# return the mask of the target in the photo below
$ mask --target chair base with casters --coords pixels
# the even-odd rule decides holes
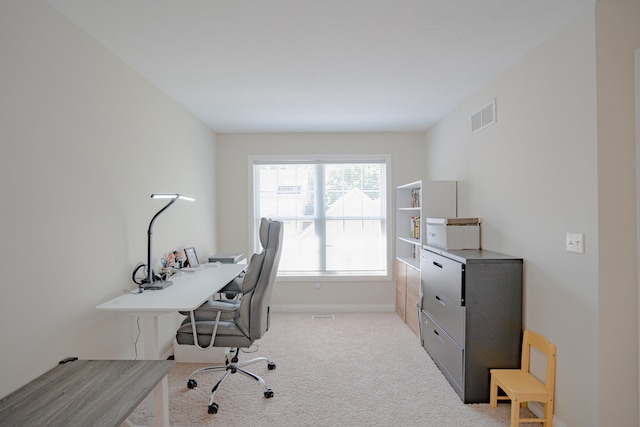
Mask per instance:
[[[257,375],[242,368],[249,365],[266,360],[268,370],[276,370],[276,364],[270,361],[265,357],[257,357],[240,363],[238,358],[239,348],[236,348],[233,356],[230,362],[227,358],[225,365],[212,366],[198,369],[192,372],[189,377],[187,384],[188,389],[192,389],[196,388],[198,384],[193,377],[201,373],[223,370],[226,371],[222,378],[218,381],[212,389],[208,405],[208,414],[216,414],[220,406],[214,400],[215,393],[230,374],[241,373],[247,377],[259,382],[264,388],[264,398],[272,398],[274,395],[273,389],[268,388],[264,379]]]

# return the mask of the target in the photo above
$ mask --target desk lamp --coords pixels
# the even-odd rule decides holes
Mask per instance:
[[[195,201],[194,198],[177,194],[152,194],[150,198],[157,199],[171,199],[168,203],[154,215],[149,225],[148,232],[147,270],[147,278],[143,280],[140,286],[140,293],[145,289],[158,290],[163,289],[171,285],[173,281],[168,281],[166,280],[154,282],[154,276],[151,264],[151,241],[153,225],[157,217],[179,199],[190,201]]]

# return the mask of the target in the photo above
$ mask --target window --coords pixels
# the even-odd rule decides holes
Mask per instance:
[[[283,220],[284,224],[283,247],[278,274],[282,276],[320,276],[387,275],[387,190],[386,173],[388,160],[378,159],[312,159],[295,160],[251,159],[253,174],[254,230],[255,234],[261,217]]]

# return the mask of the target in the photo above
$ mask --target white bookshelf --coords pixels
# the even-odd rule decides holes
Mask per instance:
[[[419,268],[420,249],[424,243],[425,219],[429,217],[444,218],[453,218],[457,216],[457,181],[416,181],[396,187],[396,258],[415,268]],[[416,227],[412,222],[412,218],[419,218],[416,231]]]

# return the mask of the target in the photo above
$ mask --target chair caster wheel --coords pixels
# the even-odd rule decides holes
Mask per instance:
[[[215,403],[215,402],[208,406],[208,413],[211,414],[216,414],[218,410],[219,407],[217,403]]]
[[[272,362],[269,362],[268,365],[268,370],[275,370],[276,368],[276,364]]]
[[[264,392],[265,399],[266,398],[272,398],[274,396],[274,392],[270,389],[268,389],[268,390]]]
[[[197,387],[197,383],[196,380],[192,379],[189,379],[187,385],[187,386],[189,389],[193,389],[193,388]]]

